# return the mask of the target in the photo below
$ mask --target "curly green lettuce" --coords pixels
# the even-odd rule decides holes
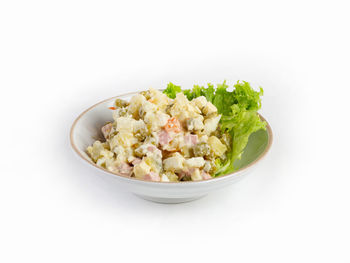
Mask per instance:
[[[234,171],[234,161],[240,159],[248,142],[249,136],[253,133],[261,129],[265,129],[266,123],[261,120],[257,112],[261,107],[261,97],[263,94],[263,89],[256,91],[252,88],[248,82],[242,81],[243,82],[238,81],[234,86],[233,91],[228,91],[229,86],[227,86],[225,81],[221,84],[217,84],[216,90],[212,84],[208,84],[208,87],[194,85],[193,89],[189,90],[182,90],[180,86],[177,86],[170,82],[167,87],[163,92],[170,98],[175,98],[177,93],[182,92],[191,100],[199,96],[203,96],[217,107],[218,111],[222,116],[220,122],[220,128],[222,132],[227,132],[232,136],[231,148],[227,155],[226,159],[223,163],[220,159],[216,160],[217,168],[215,176],[223,175]]]

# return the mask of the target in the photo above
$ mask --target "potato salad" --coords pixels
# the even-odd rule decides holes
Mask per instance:
[[[153,89],[134,95],[128,102],[117,98],[115,104],[111,109],[113,114],[113,122],[106,123],[101,129],[105,140],[97,141],[87,148],[87,152],[95,164],[108,170],[122,175],[150,181],[173,182],[206,180],[212,178],[219,164],[224,163],[227,157],[227,152],[231,147],[231,137],[229,133],[221,131],[219,123],[222,115],[218,113],[217,107],[204,96],[198,96],[190,101],[183,92],[178,92],[173,99],[160,91]]]

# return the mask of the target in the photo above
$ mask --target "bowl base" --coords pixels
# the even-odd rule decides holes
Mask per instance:
[[[147,196],[136,194],[135,195],[145,200],[158,203],[169,204],[175,204],[188,202],[196,200],[205,196],[207,195],[202,195],[193,197],[179,198],[169,198],[157,197]]]

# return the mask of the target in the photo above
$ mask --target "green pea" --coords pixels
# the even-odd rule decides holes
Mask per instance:
[[[126,101],[121,99],[116,99],[115,102],[116,107],[121,108],[126,107],[130,104]]]

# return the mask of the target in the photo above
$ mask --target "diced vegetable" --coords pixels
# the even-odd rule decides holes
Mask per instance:
[[[227,150],[227,148],[217,137],[213,136],[212,136],[208,138],[208,143],[213,152],[214,152],[216,156],[220,156],[224,154]]]
[[[201,143],[199,143],[194,146],[193,145],[193,150],[194,156],[202,157],[207,155],[210,154],[210,148],[208,144],[203,142]]]
[[[176,117],[173,117],[169,119],[168,120],[164,128],[167,132],[174,132],[179,133],[181,130],[181,125],[179,121]]]
[[[126,101],[121,99],[116,99],[115,102],[116,107],[120,108],[122,107],[126,107],[130,104]]]

